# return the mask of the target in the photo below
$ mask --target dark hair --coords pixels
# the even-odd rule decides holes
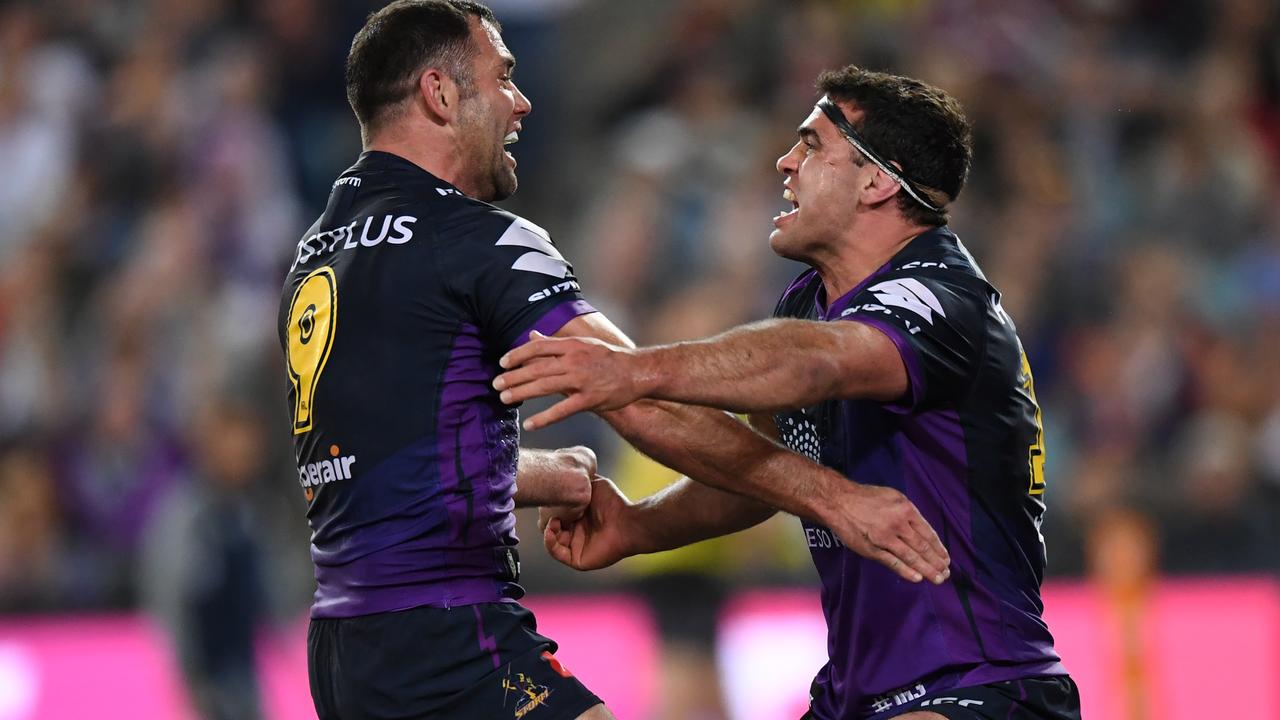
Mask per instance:
[[[940,212],[928,209],[903,192],[898,193],[898,205],[906,219],[925,225],[941,226],[948,222],[947,203],[956,199],[965,183],[972,155],[970,126],[959,103],[940,89],[911,78],[867,70],[851,65],[840,70],[824,72],[818,79],[818,89],[835,100],[854,103],[863,114],[853,125],[873,150],[887,161],[897,161],[904,175],[918,188],[923,188],[930,202],[941,207]]]
[[[490,8],[470,0],[397,0],[372,14],[355,36],[347,58],[345,75],[347,99],[363,128],[375,127],[385,109],[402,101],[412,93],[424,69],[429,66],[439,67],[460,85],[465,97],[473,86],[470,63],[476,51],[470,35],[470,18],[475,17],[501,28]]]

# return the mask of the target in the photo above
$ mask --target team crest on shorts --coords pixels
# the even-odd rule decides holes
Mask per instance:
[[[518,720],[530,712],[544,705],[552,692],[547,686],[535,683],[532,678],[523,673],[516,673],[514,682],[509,674],[501,680],[504,691],[503,707],[507,707],[507,700],[511,693],[516,693],[516,703],[514,713],[514,717]]]

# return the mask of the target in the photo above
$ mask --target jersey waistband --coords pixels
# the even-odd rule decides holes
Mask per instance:
[[[379,582],[362,578],[350,568],[316,567],[317,586],[310,615],[314,619],[351,617],[423,607],[445,608],[518,599],[525,593],[518,583],[520,575],[520,560],[516,547],[504,546],[498,548],[476,550],[454,555],[454,559],[469,560],[471,565],[487,568],[489,572],[471,570],[466,574],[404,582]]]
[[[872,718],[888,710],[900,708],[902,702],[931,693],[1013,680],[1070,674],[1061,662],[1057,660],[995,665],[984,664],[962,670],[944,671],[922,679],[918,682],[874,696],[859,698],[855,712],[848,717]],[[814,697],[815,709],[822,699],[832,706],[840,705],[839,699],[824,693]],[[829,717],[845,717],[834,707],[828,707]]]

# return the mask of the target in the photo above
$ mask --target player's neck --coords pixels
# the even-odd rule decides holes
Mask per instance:
[[[912,240],[928,228],[898,221],[894,222],[867,222],[845,234],[827,253],[812,259],[810,263],[817,271],[823,281],[828,301],[835,300],[859,285],[883,266]]]
[[[424,132],[402,127],[389,127],[370,134],[364,141],[364,151],[377,151],[391,153],[411,162],[434,176],[466,191],[460,184],[462,177],[462,161],[459,153],[453,152],[454,142],[452,138],[431,137],[441,132]]]

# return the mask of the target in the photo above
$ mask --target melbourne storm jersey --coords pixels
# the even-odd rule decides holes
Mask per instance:
[[[775,416],[782,438],[790,448],[863,483],[890,486],[904,493],[936,530],[952,557],[951,580],[941,585],[907,583],[885,567],[845,549],[829,530],[806,522],[804,532],[822,582],[821,599],[829,630],[829,661],[814,680],[813,713],[822,720],[862,719],[905,710],[910,701],[940,690],[1041,675],[1065,674],[1042,616],[1040,589],[1046,555],[1039,529],[1044,510],[1043,437],[1029,366],[1012,322],[999,303],[999,296],[953,233],[941,227],[918,236],[884,266],[844,296],[829,302],[816,271],[805,272],[785,292],[774,315],[812,320],[862,322],[882,330],[897,346],[909,375],[909,396],[896,403],[834,400]]]
[[[284,286],[278,321],[289,379],[288,398],[299,480],[307,501],[317,585],[312,618],[348,617],[425,606],[447,607],[516,598],[523,592],[515,583],[513,494],[518,452],[517,416],[490,387],[500,357],[535,329],[551,335],[573,317],[593,310],[581,297],[572,270],[541,227],[471,197],[406,160],[383,152],[367,152],[335,182],[325,212],[300,241]]]

